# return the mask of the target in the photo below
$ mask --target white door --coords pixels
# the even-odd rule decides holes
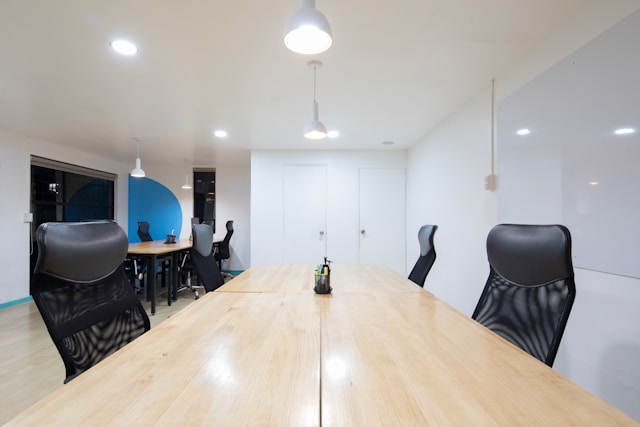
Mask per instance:
[[[284,202],[283,213],[283,263],[302,263],[321,264],[326,253],[326,165],[285,165],[283,175],[283,198]]]
[[[372,168],[359,168],[358,194],[359,224],[359,263],[364,264],[385,264],[405,276],[406,273],[405,222],[405,194],[406,174],[404,168]]]

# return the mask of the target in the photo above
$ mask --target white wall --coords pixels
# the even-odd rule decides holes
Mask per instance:
[[[126,165],[106,160],[100,157],[41,140],[30,138],[0,129],[0,189],[2,196],[2,206],[0,206],[0,219],[3,225],[3,240],[12,244],[0,247],[0,290],[0,304],[29,297],[29,279],[30,225],[23,222],[24,213],[30,212],[30,156],[34,155],[112,173],[117,174],[116,191],[116,220],[126,231],[127,225],[127,204],[128,186]]]
[[[344,151],[252,151],[251,165],[251,265],[266,263],[282,263],[283,219],[283,167],[287,164],[327,164],[327,254],[330,260],[340,263],[358,263],[358,246],[359,240],[357,206],[358,168],[374,166],[406,167],[406,151],[379,151],[362,152]],[[381,208],[384,208],[384,200],[381,200]]]
[[[251,236],[250,217],[251,172],[249,167],[220,167],[216,168],[216,202],[217,234],[223,237],[226,231],[225,226],[227,220],[234,220],[234,233],[230,242],[231,257],[228,264],[223,264],[223,270],[246,270],[251,265],[250,250],[250,240]]]
[[[427,289],[467,315],[471,315],[489,271],[486,255],[485,241],[488,230],[498,222],[497,202],[500,192],[489,192],[483,189],[483,176],[490,173],[490,85],[488,81],[487,87],[409,151],[407,192],[408,262],[418,256],[417,231],[423,222],[440,225],[435,237],[437,259],[425,285]],[[576,269],[577,297],[553,368],[640,421],[640,345],[640,280],[608,274]],[[612,1],[595,4],[562,28],[559,32],[520,64],[496,79],[497,101],[516,89],[638,8],[638,1]],[[498,151],[498,182],[500,167]]]

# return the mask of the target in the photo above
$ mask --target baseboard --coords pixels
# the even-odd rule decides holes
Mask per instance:
[[[0,303],[0,309],[2,309],[21,304],[32,300],[32,296],[29,296],[24,298],[4,303]]]

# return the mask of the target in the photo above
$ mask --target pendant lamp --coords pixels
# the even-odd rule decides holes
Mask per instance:
[[[192,187],[189,182],[188,175],[187,173],[185,176],[185,181],[181,188],[184,189],[192,189]]]
[[[331,29],[325,16],[315,8],[315,0],[301,0],[301,6],[288,20],[285,29],[284,44],[291,50],[297,53],[304,54],[318,54],[328,49],[332,43]]]
[[[141,177],[145,177],[145,173],[141,166],[140,153],[139,155],[140,150],[138,145],[137,154],[137,156],[135,164],[135,168],[130,173],[132,177],[141,178]]]
[[[316,74],[317,68],[321,67],[322,63],[319,61],[309,61],[308,65],[313,68],[314,74],[313,99],[312,110],[312,118],[309,124],[305,128],[304,133],[304,137],[309,139],[316,140],[322,139],[327,136],[327,132],[325,127],[323,123],[319,121],[318,106],[316,99]]]

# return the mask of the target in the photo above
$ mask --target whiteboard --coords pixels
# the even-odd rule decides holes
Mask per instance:
[[[497,155],[499,177],[498,218],[502,223],[558,223],[566,225],[572,233],[574,267],[640,278],[640,10],[566,58],[500,102],[497,108]],[[614,131],[621,128],[634,128],[636,133],[617,136]],[[520,136],[516,131],[529,128],[531,134]]]

